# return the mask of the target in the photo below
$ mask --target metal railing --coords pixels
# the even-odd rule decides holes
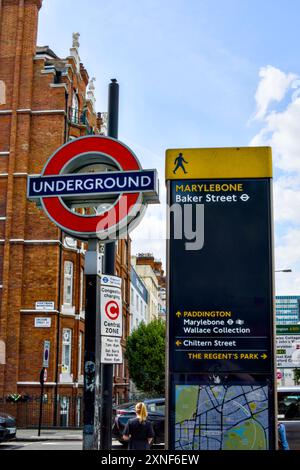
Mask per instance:
[[[68,119],[71,124],[86,126],[86,133],[90,135],[94,134],[93,128],[90,125],[87,118],[87,110],[79,110],[78,108],[74,108],[70,107],[68,113]]]
[[[7,399],[0,399],[0,411],[8,414],[12,416],[16,419],[17,427],[21,429],[38,428],[40,408],[40,396],[31,396],[24,400],[16,401],[18,402],[7,401]],[[82,396],[74,397],[62,396],[58,398],[57,405],[57,428],[65,428],[80,429],[83,425],[83,401]],[[43,428],[52,428],[54,421],[55,400],[53,397],[47,398],[45,397],[43,404],[42,425]]]

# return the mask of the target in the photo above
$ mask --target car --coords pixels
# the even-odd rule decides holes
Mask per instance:
[[[16,419],[10,415],[0,412],[0,440],[5,441],[11,440],[15,438],[16,436]],[[1,433],[2,428],[3,429],[3,433]]]
[[[164,433],[165,419],[165,398],[158,398],[156,399],[147,399],[143,400],[147,408],[148,412],[148,418],[151,422],[153,426],[155,436],[154,439],[154,444],[163,444],[165,432]],[[119,406],[115,406],[113,411],[114,419],[112,431],[112,436],[124,445],[128,445],[123,439],[123,434],[128,420],[136,417],[135,410],[136,402],[131,402]]]
[[[300,386],[293,386],[289,387],[278,387],[278,420],[284,424],[286,428],[287,439],[291,450],[300,450]]]
[[[7,429],[3,427],[0,424],[0,443],[7,440],[8,433]]]

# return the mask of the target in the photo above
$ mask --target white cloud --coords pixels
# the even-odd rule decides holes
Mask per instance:
[[[256,92],[255,97],[257,108],[255,119],[263,119],[265,116],[271,103],[275,101],[276,102],[282,101],[285,96],[287,91],[291,84],[296,78],[296,75],[292,74],[286,74],[280,70],[270,65],[261,68],[259,73],[260,81]]]
[[[256,118],[261,120],[262,126],[249,145],[258,146],[272,146],[275,171],[274,194],[275,233],[276,244],[275,251],[276,269],[292,269],[293,273],[276,273],[276,295],[299,294],[300,289],[300,163],[299,141],[300,135],[300,112],[299,81],[295,75],[291,73],[287,74],[271,66],[260,69],[260,80],[255,98],[257,106]],[[290,90],[295,90],[287,103],[281,103],[281,109],[269,109],[271,103],[280,103]]]

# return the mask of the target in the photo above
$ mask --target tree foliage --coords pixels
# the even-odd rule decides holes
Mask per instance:
[[[295,384],[299,385],[300,381],[300,369],[298,368],[297,367],[294,371],[294,376]]]
[[[166,327],[164,322],[160,320],[156,320],[146,325],[143,323],[136,329],[132,333],[127,339],[125,356],[128,362],[129,374],[138,389],[143,392],[150,393],[163,394],[165,389],[165,339]]]

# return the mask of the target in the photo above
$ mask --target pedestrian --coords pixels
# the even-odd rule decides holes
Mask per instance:
[[[123,438],[124,440],[129,442],[128,449],[133,450],[145,450],[149,449],[154,437],[154,432],[152,424],[148,419],[148,414],[146,406],[144,403],[137,403],[135,407],[136,418],[132,419],[128,421],[124,431]]]
[[[279,446],[279,450],[290,450],[286,435],[286,429],[284,424],[282,423],[278,423],[278,430]]]

